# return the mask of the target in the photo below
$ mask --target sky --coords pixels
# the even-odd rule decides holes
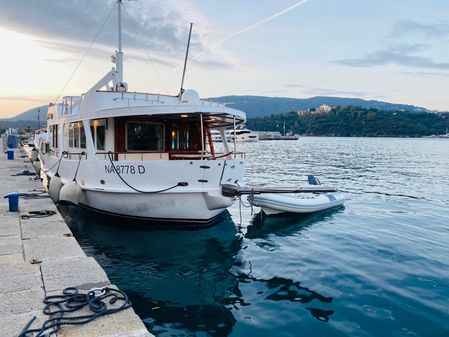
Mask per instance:
[[[179,92],[185,50],[190,22],[194,23],[185,87],[197,90],[202,98],[228,95],[255,95],[303,98],[318,96],[354,97],[417,105],[434,110],[449,111],[449,0],[222,0],[124,0],[123,26],[124,76],[130,90],[174,95]],[[0,0],[0,118],[13,116],[33,107],[53,102],[61,95],[78,95],[85,92],[112,68],[110,57],[117,47],[117,18],[115,0]],[[92,41],[92,46],[83,58]]]

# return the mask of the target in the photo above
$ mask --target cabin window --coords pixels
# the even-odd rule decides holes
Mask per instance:
[[[52,128],[52,146],[56,148],[58,148],[58,125],[53,125]]]
[[[164,129],[163,124],[158,123],[146,122],[126,122],[126,151],[150,151],[159,152],[163,151],[164,143]]]
[[[106,126],[106,119],[100,119],[96,120],[92,120],[91,123],[91,132],[96,150],[103,151],[105,150],[105,146]]]
[[[191,149],[190,136],[190,131],[188,128],[186,131],[185,129],[184,138],[184,148],[185,150],[189,150]]]
[[[79,131],[79,127],[78,123],[74,123],[73,127],[74,133],[73,142],[73,146],[74,148],[78,148],[79,146],[80,136]]]
[[[69,123],[69,147],[74,148],[86,148],[86,137],[85,135],[84,126],[82,122],[77,122],[73,123]]]
[[[171,150],[179,150],[180,148],[180,143],[179,130],[172,130],[171,133]]]
[[[74,147],[74,125],[75,124],[71,123],[69,125],[68,131],[69,129],[69,147]]]
[[[86,138],[85,134],[84,125],[81,121],[79,124],[80,146],[80,148],[86,148]]]

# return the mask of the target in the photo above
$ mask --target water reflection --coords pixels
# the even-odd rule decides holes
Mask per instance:
[[[329,220],[337,213],[345,211],[343,206],[310,214],[284,214],[273,216],[267,216],[260,212],[255,214],[251,220],[250,225],[246,227],[247,231],[244,238],[253,239],[266,239],[269,235],[284,236],[288,236],[306,229],[316,223]]]
[[[71,206],[61,206],[61,210],[74,234],[88,255],[95,257],[107,273],[111,281],[128,294],[135,310],[143,320],[150,331],[159,336],[190,336],[198,333],[213,336],[229,336],[237,323],[235,311],[260,302],[284,302],[308,304],[306,308],[313,317],[321,321],[328,321],[333,311],[315,307],[319,303],[331,303],[332,299],[303,286],[297,281],[282,277],[274,277],[270,279],[257,279],[250,273],[245,273],[241,270],[246,263],[241,252],[244,240],[264,237],[271,233],[287,236],[289,232],[298,231],[331,215],[327,213],[302,219],[286,217],[279,221],[269,219],[254,220],[244,237],[237,229],[228,213],[213,227],[187,231],[171,230],[153,230],[123,223],[116,219],[101,217],[94,213]],[[255,303],[247,303],[245,289],[241,289],[243,284],[250,284],[258,289],[263,288]]]

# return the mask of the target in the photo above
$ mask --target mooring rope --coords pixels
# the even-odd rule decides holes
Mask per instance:
[[[36,318],[35,316],[27,323],[21,332],[18,337],[44,337],[56,333],[65,325],[80,325],[88,323],[94,320],[98,317],[112,314],[129,308],[133,305],[125,293],[119,290],[110,287],[98,288],[94,288],[83,294],[79,292],[78,288],[70,287],[63,290],[62,295],[54,295],[45,297],[43,301],[45,305],[42,312],[49,317],[40,328],[31,328],[32,325]],[[77,316],[66,317],[66,313],[72,313],[87,307],[91,313]],[[118,306],[110,307],[115,304],[119,304]]]
[[[125,185],[126,185],[133,190],[139,193],[153,194],[158,193],[164,192],[175,188],[179,186],[187,186],[187,184],[186,183],[178,182],[177,184],[167,188],[155,191],[143,191],[138,189],[134,187],[124,180],[124,179],[120,174],[113,162],[113,154],[110,150],[108,153],[108,157],[113,168],[113,170]]]
[[[57,161],[57,162],[48,169],[46,170],[42,170],[44,169],[40,168],[40,171],[44,173],[45,174],[47,173],[57,165],[58,165],[58,167],[57,171],[58,171],[62,160],[64,156],[68,154],[66,151],[63,151],[60,158]]]
[[[82,156],[86,154],[84,151],[79,154],[79,159],[75,173],[73,180],[74,181],[76,182],[76,179],[80,165],[82,158]]]
[[[40,218],[48,217],[56,214],[56,211],[50,210],[41,210],[39,211],[29,211],[28,214],[21,215],[20,217],[21,219]]]

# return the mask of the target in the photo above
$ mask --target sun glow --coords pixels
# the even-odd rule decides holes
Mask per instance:
[[[0,73],[2,77],[0,88],[0,117],[7,117],[35,106],[48,103],[52,98],[57,90],[55,83],[59,84],[62,83],[61,73],[66,74],[66,63],[53,61],[65,58],[64,53],[45,48],[37,39],[27,35],[0,28],[0,40],[2,44],[2,49],[0,53]]]

